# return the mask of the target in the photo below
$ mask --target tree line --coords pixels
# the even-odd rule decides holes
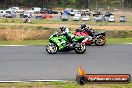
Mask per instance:
[[[132,0],[0,0],[0,8],[8,7],[13,6],[28,7],[36,6],[41,7],[49,7],[47,8],[51,7],[49,8],[56,7],[66,7],[81,8],[87,8],[91,9],[96,8],[96,9],[98,8],[102,8],[115,7],[123,9],[126,8],[132,8]]]

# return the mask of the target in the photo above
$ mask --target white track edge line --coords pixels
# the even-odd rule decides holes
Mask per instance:
[[[0,83],[13,83],[26,82],[73,82],[75,81],[62,80],[28,80],[24,81],[0,81]]]
[[[132,44],[132,43],[125,43],[128,44]]]
[[[1,46],[33,46],[31,45],[0,45]]]

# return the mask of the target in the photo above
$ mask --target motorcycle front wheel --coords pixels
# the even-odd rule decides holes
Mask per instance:
[[[46,47],[46,51],[50,54],[56,54],[58,50],[58,46],[57,48],[56,44],[52,43],[48,44]]]
[[[83,54],[86,50],[86,45],[81,43],[82,44],[76,44],[74,49],[77,54]]]

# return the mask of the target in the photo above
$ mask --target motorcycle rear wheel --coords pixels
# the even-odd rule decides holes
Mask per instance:
[[[101,46],[105,45],[106,41],[105,36],[101,35],[99,36],[98,37],[96,41],[95,40],[95,45],[100,46]]]

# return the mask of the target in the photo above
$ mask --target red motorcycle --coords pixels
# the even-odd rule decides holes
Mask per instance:
[[[75,34],[77,36],[84,36],[88,38],[88,39],[88,40],[84,42],[86,45],[90,45],[94,44],[98,46],[102,46],[105,45],[106,41],[106,32],[105,31],[101,32],[96,32],[92,29],[86,28],[82,30],[78,29],[76,29]],[[93,38],[89,39],[91,36]]]

